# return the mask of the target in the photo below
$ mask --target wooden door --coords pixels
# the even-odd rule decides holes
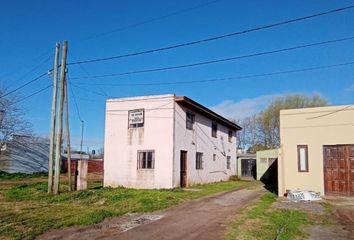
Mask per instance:
[[[182,188],[187,186],[187,151],[181,151],[180,154],[180,187],[182,187]]]
[[[325,194],[342,195],[354,195],[354,145],[332,145],[328,146],[323,146],[324,158],[324,174]]]

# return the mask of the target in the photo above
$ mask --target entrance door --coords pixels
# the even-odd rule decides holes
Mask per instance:
[[[187,186],[187,151],[181,151],[180,154],[180,187],[182,187],[182,188]]]
[[[244,177],[254,177],[252,178],[256,179],[256,159],[241,159],[241,176]]]
[[[346,195],[354,195],[354,145],[333,145],[329,146],[323,146],[324,160],[324,174],[325,194]]]

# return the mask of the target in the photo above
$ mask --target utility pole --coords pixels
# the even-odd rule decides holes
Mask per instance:
[[[56,124],[56,108],[57,92],[58,72],[59,52],[60,48],[60,44],[56,42],[55,55],[54,63],[53,78],[53,91],[51,115],[51,122],[50,143],[49,163],[48,170],[48,193],[52,193],[53,191],[53,179],[54,147],[55,136]]]
[[[81,136],[80,151],[80,160],[82,160],[82,153],[83,141],[84,127],[84,122],[85,121],[81,120]]]
[[[67,41],[64,41],[62,52],[61,70],[60,77],[59,107],[58,118],[59,116],[58,123],[58,130],[56,142],[56,154],[55,161],[54,182],[54,194],[58,194],[59,193],[60,171],[61,149],[62,138],[63,128],[63,114],[64,92],[64,85],[66,70],[67,45],[68,45]]]
[[[67,162],[68,170],[67,168],[68,177],[68,181],[69,191],[72,191],[71,166],[71,151],[70,138],[69,119],[68,101],[67,84],[67,79],[65,78],[64,88],[65,102],[65,117],[66,135],[67,154]]]

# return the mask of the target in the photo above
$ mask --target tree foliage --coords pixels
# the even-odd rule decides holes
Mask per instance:
[[[310,96],[302,94],[297,94],[293,95],[287,95],[276,97],[271,101],[267,108],[260,112],[250,117],[243,119],[237,123],[244,129],[238,133],[238,147],[242,149],[248,148],[252,152],[268,149],[277,148],[280,146],[280,110],[285,109],[294,109],[301,108],[325,106],[328,104],[327,100],[316,94]]]

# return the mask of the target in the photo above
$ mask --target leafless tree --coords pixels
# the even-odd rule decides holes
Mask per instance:
[[[2,152],[2,150],[7,142],[10,140],[12,136],[17,135],[31,135],[31,128],[29,122],[25,120],[24,115],[24,110],[19,103],[20,96],[14,94],[6,95],[7,91],[5,87],[0,87],[0,155]]]

